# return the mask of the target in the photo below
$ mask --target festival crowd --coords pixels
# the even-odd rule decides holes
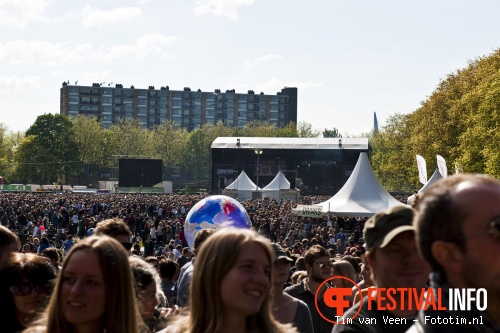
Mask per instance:
[[[325,201],[330,197],[312,196],[302,197],[299,202],[264,198],[241,202],[251,218],[252,230],[229,228],[199,230],[191,247],[187,244],[184,222],[189,211],[205,195],[176,195],[53,193],[0,193],[0,293],[4,309],[0,314],[4,332],[304,332],[308,333],[343,332],[499,332],[500,307],[498,259],[492,257],[486,273],[485,263],[467,243],[479,241],[475,247],[488,249],[487,254],[499,253],[500,182],[486,176],[464,175],[448,177],[417,198],[414,208],[404,205],[394,207],[367,218],[326,215],[321,218],[302,217],[291,213],[295,204],[310,205]],[[487,288],[489,297],[487,310],[449,313],[405,307],[406,295],[388,297],[383,293],[390,288],[451,288]],[[331,288],[351,288],[353,293],[345,298],[345,311],[338,312],[330,303]],[[458,325],[436,324],[437,317],[456,316]],[[380,307],[380,299],[387,301],[396,297],[396,307]],[[468,217],[474,213],[483,214],[474,220],[475,226],[468,228]],[[480,279],[469,276],[470,265],[475,267]],[[471,317],[481,317],[481,324],[476,324]],[[432,325],[427,323],[427,318],[434,318]],[[373,319],[369,325],[363,319]],[[407,197],[399,197],[403,204]]]

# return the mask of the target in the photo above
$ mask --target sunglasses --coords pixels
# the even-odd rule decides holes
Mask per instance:
[[[126,243],[121,243],[127,251],[130,251],[131,247],[132,249],[133,243],[129,242],[124,242]]]
[[[313,264],[318,264],[321,269],[326,268],[324,267],[328,268],[332,268],[333,266],[330,262],[326,263],[322,262],[320,263],[317,262]]]
[[[46,285],[36,285],[29,283],[23,283],[21,284],[16,286],[12,286],[9,290],[15,294],[13,295],[20,296],[27,296],[31,294],[33,290],[33,289],[39,294],[43,294],[48,293],[48,289]]]
[[[496,217],[493,221],[491,221],[487,230],[484,230],[479,232],[466,235],[457,239],[456,242],[461,242],[468,238],[486,235],[490,235],[496,239],[498,241],[500,241],[500,217]]]

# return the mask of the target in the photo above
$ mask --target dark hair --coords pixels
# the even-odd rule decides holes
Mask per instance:
[[[4,257],[5,263],[3,264],[3,268],[1,272],[2,280],[0,287],[5,287],[9,288],[19,283],[23,279],[27,279],[29,283],[44,285],[51,281],[56,276],[50,261],[46,258],[33,253],[21,254],[23,253],[12,253],[8,256]]]
[[[0,297],[2,304],[3,311],[0,311],[0,321],[2,324],[2,331],[10,332],[19,329],[19,323],[17,322],[16,307],[10,288],[17,285],[25,279],[31,284],[48,287],[49,293],[47,293],[47,302],[53,288],[53,284],[56,274],[49,260],[46,258],[33,253],[11,253],[3,257],[4,262],[0,274]]]
[[[196,253],[200,248],[203,242],[211,235],[215,232],[215,229],[203,229],[196,234],[193,245],[193,251],[196,255]]]
[[[12,244],[16,242],[18,249],[21,247],[21,243],[18,236],[12,232],[12,231],[5,227],[1,225],[0,226],[0,254],[4,254],[2,253],[6,251],[4,250]]]
[[[359,265],[361,262],[361,258],[356,258],[350,255],[345,255],[347,256],[344,256],[340,259],[349,262],[357,274],[358,274],[361,272],[361,268]]]
[[[142,259],[137,257],[130,257],[129,260],[131,268],[133,273],[135,284],[137,294],[138,294],[145,290],[151,283],[155,281],[153,274],[152,274],[150,265]],[[144,266],[142,263],[148,264]]]
[[[123,220],[124,219],[114,218],[112,219],[108,219],[98,223],[94,230],[94,234],[99,236],[100,235],[106,235],[114,238],[121,235],[125,235],[130,238],[132,235],[130,230]]]
[[[160,277],[163,278],[172,279],[175,274],[177,270],[177,267],[179,267],[179,264],[173,261],[171,261],[163,260],[159,262],[159,269]]]
[[[155,263],[153,264],[158,264],[159,260],[158,257],[154,256],[149,256],[145,258],[144,257],[144,261],[147,263],[151,264]]]
[[[329,257],[329,255],[325,248],[324,248],[320,245],[313,245],[305,252],[304,256],[304,260],[306,265],[312,265],[315,261],[316,260],[323,257]]]
[[[46,257],[51,259],[55,259],[58,263],[59,262],[61,257],[58,249],[54,247],[49,247],[45,249],[44,249],[42,253],[42,255]]]

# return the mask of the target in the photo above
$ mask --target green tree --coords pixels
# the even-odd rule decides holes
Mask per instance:
[[[464,109],[468,111],[468,116],[465,122],[465,131],[460,137],[460,148],[461,154],[457,159],[457,163],[462,166],[465,172],[486,173],[500,178],[500,136],[498,129],[500,125],[500,67],[498,72],[488,76],[469,94],[464,99],[468,105]]]
[[[152,132],[145,128],[138,119],[133,119],[129,120],[121,119],[119,123],[111,126],[110,130],[113,134],[112,135],[116,141],[116,150],[113,155],[120,155],[132,157],[138,157],[149,158],[154,155],[153,148],[153,137]]]
[[[30,183],[47,184],[51,181],[54,181],[52,166],[49,162],[44,151],[37,141],[37,137],[33,135],[29,135],[22,139],[21,141],[14,151],[14,178],[21,183]]]
[[[207,136],[207,140],[211,142],[212,142],[218,137],[229,137],[233,136],[234,129],[231,128],[226,125],[221,121],[218,121],[215,125],[211,123],[204,124],[202,128],[205,132]]]
[[[277,133],[277,137],[298,137],[297,127],[295,123],[292,121],[293,122],[289,122],[285,127],[279,128]]]
[[[301,138],[311,138],[318,137],[320,133],[317,130],[313,129],[311,124],[304,121],[300,121],[302,122],[299,122],[297,128],[298,136]]]
[[[26,136],[35,136],[36,145],[40,150],[38,162],[45,165],[39,168],[46,170],[44,173],[45,180],[49,182],[53,182],[63,178],[65,176],[71,176],[78,172],[80,163],[79,158],[78,146],[74,138],[73,125],[67,116],[58,114],[45,114],[38,117],[32,126],[26,132]],[[17,162],[23,163],[22,160]]]
[[[378,132],[374,134],[371,144],[372,146],[371,163],[377,177],[386,189],[391,190],[414,190],[418,185],[418,176],[415,159],[412,147],[407,144],[409,136],[409,132],[411,119],[411,115],[396,114],[389,117],[385,126]]]
[[[241,130],[241,136],[246,137],[276,137],[278,132],[278,131],[275,125],[270,123],[267,121],[265,122],[250,122],[245,124]]]
[[[24,133],[19,131],[15,132],[11,132],[4,124],[0,123],[0,176],[2,176],[4,180],[4,183],[9,183],[12,181],[14,174],[14,152],[17,148],[20,142],[24,137]]]
[[[89,175],[93,175],[94,184],[97,180],[96,175],[96,171],[100,162],[104,158],[101,139],[103,129],[101,123],[94,117],[86,117],[82,115],[79,115],[73,119],[75,140],[79,147],[79,160],[85,165]]]
[[[341,138],[342,136],[339,132],[337,128],[332,128],[334,129],[329,130],[325,128],[322,134],[324,138]]]
[[[10,148],[8,143],[7,134],[8,130],[6,126],[2,123],[0,123],[0,176],[2,176],[3,177],[5,182],[7,181],[8,177],[8,176],[11,172],[9,165],[9,162],[8,157],[10,152]]]
[[[182,157],[188,138],[188,132],[184,129],[177,126],[171,121],[165,121],[154,129],[152,134],[154,143],[153,149],[155,156],[163,161],[163,164],[167,171],[167,177],[170,178],[173,166],[180,166],[182,162]]]
[[[183,159],[183,165],[185,169],[185,172],[189,172],[197,182],[208,179],[210,167],[210,147],[211,141],[206,132],[201,128],[193,131],[189,133],[189,137],[182,155]]]
[[[101,131],[99,138],[100,146],[100,154],[102,157],[97,163],[100,174],[105,173],[112,174],[112,168],[116,161],[114,157],[119,148],[117,137],[113,131],[109,129],[105,129]],[[117,177],[119,175],[113,175]]]

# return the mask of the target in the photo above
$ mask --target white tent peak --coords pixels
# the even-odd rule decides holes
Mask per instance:
[[[282,172],[280,170],[275,177],[267,186],[262,189],[265,190],[275,190],[290,189],[290,183],[286,178]]]
[[[323,213],[331,212],[336,215],[362,217],[369,217],[381,210],[403,204],[391,196],[384,188],[377,179],[369,162],[366,152],[362,152],[359,157],[357,163],[348,180],[335,196],[324,202],[317,204],[323,206]]]
[[[261,190],[256,185],[247,175],[243,170],[238,177],[231,184],[225,187],[227,188],[224,189],[231,190],[241,190],[246,191],[257,190]]]
[[[444,178],[443,177],[440,172],[438,168],[437,167],[435,171],[431,177],[427,182],[417,193],[422,193],[426,191],[431,185],[440,179]],[[409,204],[410,204],[414,201],[415,195],[411,195],[413,196],[408,197],[407,202]]]

